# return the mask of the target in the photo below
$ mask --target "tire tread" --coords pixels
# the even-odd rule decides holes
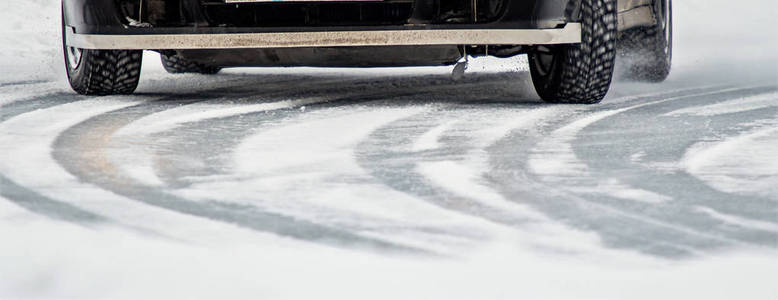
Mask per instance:
[[[175,74],[186,73],[213,74],[217,73],[222,69],[219,67],[211,66],[186,59],[176,54],[170,55],[161,54],[161,59],[164,69],[169,73]]]
[[[130,94],[134,92],[137,87],[139,82],[142,60],[142,51],[128,50],[84,50],[82,60],[78,70],[68,70],[71,87],[80,94],[87,95],[101,95]]]
[[[554,103],[592,104],[600,102],[608,92],[612,80],[615,63],[617,26],[616,0],[582,0],[580,9],[582,28],[582,40],[580,44],[564,46],[557,51],[558,66],[546,79],[532,68],[533,81],[537,91],[543,100]]]

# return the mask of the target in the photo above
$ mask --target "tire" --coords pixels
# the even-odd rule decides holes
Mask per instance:
[[[130,94],[134,92],[138,85],[141,71],[142,51],[138,50],[102,50],[80,49],[67,46],[64,21],[64,15],[62,24],[63,32],[62,37],[65,63],[68,80],[73,90],[81,95],[105,95]]]
[[[161,54],[161,59],[164,69],[169,73],[173,74],[188,73],[192,73],[207,74],[209,75],[218,73],[222,68],[215,66],[211,66],[204,64],[188,60],[176,54]]]
[[[656,0],[659,1],[657,11],[661,13],[658,24],[648,27],[632,28],[620,33],[618,38],[619,68],[618,74],[625,79],[638,81],[653,82],[662,82],[669,76],[672,64],[672,0]]]
[[[582,27],[582,42],[578,44],[551,46],[539,46],[529,54],[530,71],[534,87],[541,98],[546,102],[557,103],[591,104],[598,103],[604,98],[609,89],[613,75],[616,53],[617,21],[616,0],[581,0],[580,18]]]

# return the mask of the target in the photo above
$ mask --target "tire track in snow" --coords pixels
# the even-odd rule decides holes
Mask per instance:
[[[153,228],[137,223],[137,219],[129,218],[124,205],[113,195],[87,184],[82,184],[53,161],[51,157],[51,148],[58,134],[70,126],[97,114],[105,113],[142,102],[140,96],[134,100],[123,100],[119,97],[104,97],[99,100],[68,94],[61,98],[51,99],[47,97],[35,102],[17,102],[7,106],[15,109],[0,124],[0,143],[3,147],[4,156],[0,160],[0,173],[2,173],[2,192],[9,200],[31,211],[50,218],[88,225],[110,225],[124,227],[134,232],[159,237],[166,237],[169,235],[159,233]],[[140,210],[138,214],[145,215],[146,211]]]
[[[71,92],[53,92],[49,90],[58,89],[55,82],[41,81],[24,81],[0,84],[0,93],[13,95],[13,98],[1,99],[4,104],[0,105],[0,124],[16,116],[31,112],[87,99],[88,97],[77,95]],[[84,222],[90,223],[98,221],[102,222],[107,220],[106,218],[72,205],[66,202],[55,200],[18,184],[0,173],[0,194],[19,205],[37,213],[50,217],[79,223]],[[277,87],[283,86],[288,83],[285,77],[283,82],[272,82]],[[231,87],[221,87],[211,91],[216,92],[220,90],[231,90]],[[21,88],[28,89],[29,92],[21,93],[14,91]],[[33,95],[38,95],[42,93],[41,87],[48,87],[41,96],[29,97]],[[172,97],[187,98],[186,94]],[[238,79],[237,81],[246,81],[246,79]],[[14,147],[17,145],[10,145],[7,147]],[[236,84],[240,87],[244,84]]]
[[[696,253],[698,249],[708,249],[733,244],[733,240],[670,224],[644,217],[635,207],[648,207],[656,204],[621,200],[603,194],[585,196],[592,185],[596,186],[597,181],[590,177],[588,165],[580,163],[570,147],[566,146],[578,135],[577,131],[588,127],[601,119],[619,115],[625,112],[655,104],[701,97],[692,93],[685,92],[670,98],[649,97],[645,99],[630,102],[626,106],[619,104],[610,111],[599,112],[564,126],[545,129],[551,137],[551,141],[537,136],[534,141],[525,136],[513,136],[502,141],[489,151],[493,156],[494,177],[501,187],[502,193],[509,197],[521,197],[545,213],[567,223],[576,228],[586,229],[599,233],[605,244],[617,248],[631,248],[648,253],[663,256],[680,256]],[[541,161],[532,162],[534,156],[540,159],[537,147],[549,149],[545,152],[553,155],[547,160],[554,163],[567,160],[573,164],[558,164],[556,171],[552,168],[536,169],[541,174],[536,174],[521,170],[532,170],[532,166],[542,166]],[[504,152],[512,148],[523,149],[514,157],[505,156]],[[554,131],[562,137],[571,137],[554,144]],[[606,139],[598,144],[606,149],[610,148],[611,141]],[[582,168],[581,172],[570,172],[569,168],[577,166]],[[575,187],[587,187],[576,192]],[[603,157],[601,151],[597,157]],[[715,89],[713,93],[722,92]],[[517,144],[513,140],[521,140]],[[640,101],[650,101],[641,104]],[[627,187],[616,187],[622,189]]]
[[[582,108],[574,106],[547,106],[520,108],[506,106],[493,111],[485,111],[470,113],[458,111],[459,115],[466,115],[454,124],[445,123],[426,132],[414,143],[412,150],[425,149],[432,156],[416,159],[414,175],[423,177],[417,184],[427,184],[429,189],[436,189],[435,196],[424,199],[441,205],[440,198],[465,204],[455,208],[457,212],[492,222],[502,226],[498,230],[506,237],[519,238],[520,247],[547,252],[584,253],[608,258],[611,253],[602,249],[590,234],[565,227],[517,199],[505,198],[493,188],[493,182],[488,179],[489,172],[487,148],[512,132],[521,132],[532,135],[542,123],[556,122]],[[434,139],[437,143],[437,147],[417,147],[418,142],[429,139],[428,144]]]
[[[0,106],[4,106],[15,102],[19,102],[25,100],[33,100],[40,99],[40,95],[55,94],[62,94],[62,89],[58,82],[46,81],[24,81],[24,82],[2,85],[0,82]]]
[[[322,222],[364,234],[428,249],[443,253],[451,251],[451,244],[460,244],[461,237],[456,232],[456,225],[447,221],[451,218],[433,207],[419,206],[415,200],[404,195],[395,193],[376,183],[358,167],[353,157],[353,146],[378,126],[397,119],[427,111],[429,107],[405,106],[373,108],[367,105],[346,110],[323,110],[312,112],[260,131],[244,140],[236,149],[233,157],[235,164],[235,181],[223,181],[199,184],[187,190],[187,194],[197,194],[212,190],[233,190],[232,201],[254,202],[266,209],[303,219]],[[257,194],[265,195],[260,202],[252,196]],[[338,136],[330,136],[326,131],[338,132]]]
[[[748,195],[778,202],[778,159],[770,145],[778,139],[778,109],[765,110],[761,120],[744,124],[738,123],[737,127],[727,131],[726,135],[718,141],[713,140],[696,143],[687,150],[679,164],[686,172],[701,180],[716,190],[737,195]],[[778,221],[778,217],[774,217],[772,221]],[[773,117],[766,116],[773,112]]]
[[[453,83],[449,80],[434,79],[431,87],[427,76],[378,81],[359,81],[345,89],[338,87],[325,88],[298,86],[301,90],[292,95],[302,94],[312,97],[333,98],[326,103],[307,106],[305,111],[291,109],[275,111],[270,114],[264,113],[249,113],[226,117],[217,115],[218,119],[211,119],[209,110],[218,109],[218,103],[202,112],[203,120],[187,120],[187,114],[177,117],[178,112],[166,111],[149,115],[134,121],[129,126],[139,130],[132,130],[126,127],[129,136],[134,133],[152,133],[151,137],[141,138],[155,147],[163,145],[155,150],[154,167],[163,166],[157,170],[166,183],[173,183],[173,187],[183,188],[187,186],[192,178],[200,178],[204,180],[230,180],[229,170],[232,165],[223,161],[225,149],[233,148],[232,144],[242,141],[246,136],[261,128],[267,123],[272,124],[281,120],[325,110],[339,111],[354,109],[353,105],[385,107],[391,103],[390,107],[394,107],[394,102],[400,102],[399,107],[427,97],[426,93],[444,93],[461,94],[460,91],[469,91],[480,88],[493,90],[500,89],[506,79],[513,79],[514,76],[496,75],[470,77],[470,83]],[[173,125],[176,129],[168,128],[170,124],[160,127],[142,122],[146,120],[162,120],[166,113],[187,123]],[[447,234],[447,230],[431,228],[415,227],[415,229],[434,235]],[[186,174],[185,185],[176,184],[181,174]],[[365,226],[351,227],[347,229],[354,231],[366,230]],[[404,228],[401,224],[387,224],[386,228]],[[193,153],[179,150],[193,148],[204,150]],[[189,157],[196,155],[201,157],[181,160],[181,156]],[[220,201],[230,201],[229,197],[221,196]],[[200,165],[206,169],[190,168],[193,165]],[[220,143],[201,143],[197,141],[215,141]],[[352,215],[354,220],[366,220],[360,217]],[[192,163],[206,160],[208,163]],[[376,227],[367,226],[370,231]],[[179,111],[185,113],[188,109],[184,109]],[[171,129],[165,132],[159,129]],[[159,187],[147,187],[155,190]],[[243,206],[247,203],[236,203]],[[172,174],[168,178],[165,173]],[[494,87],[490,82],[497,83]],[[380,99],[384,101],[374,103]]]
[[[241,227],[258,231],[272,233],[301,240],[321,243],[329,245],[348,245],[392,251],[409,252],[420,252],[414,249],[400,246],[329,227],[281,215],[259,210],[255,206],[234,204],[212,201],[191,201],[138,182],[121,172],[118,166],[114,164],[106,154],[106,149],[111,142],[114,133],[131,122],[149,114],[169,109],[176,104],[164,105],[153,102],[113,111],[109,114],[98,115],[69,128],[61,133],[54,145],[54,158],[68,171],[84,181],[133,200],[159,208],[183,214],[236,225]]]
[[[170,145],[157,150],[168,157],[182,147],[191,147],[193,142],[200,140],[223,140],[217,145],[209,143],[198,144],[198,148],[204,149],[196,161],[209,161],[203,164],[190,160],[183,164],[179,164],[174,161],[160,162],[156,165],[170,166],[170,168],[158,170],[163,180],[174,186],[183,186],[187,184],[179,179],[178,172],[211,175],[218,172],[223,163],[213,158],[223,157],[224,149],[230,149],[242,139],[263,124],[299,115],[297,110],[272,110],[259,109],[258,113],[244,108],[248,105],[255,105],[249,96],[249,101],[233,103],[233,112],[223,104],[213,101],[204,102],[200,116],[192,116],[191,111],[199,108],[189,108],[175,109],[147,116],[129,125],[122,133],[151,135],[158,145]],[[413,95],[419,89],[400,81],[389,81],[377,89],[373,87],[375,79],[340,82],[350,87],[345,92],[342,87],[331,82],[324,84],[308,84],[296,86],[297,90],[292,95],[287,89],[268,94],[263,91],[255,91],[254,95],[261,93],[263,99],[281,98],[296,101],[308,111],[312,111],[334,107],[340,107],[384,99],[388,91],[406,87],[414,90],[403,90],[388,98],[406,95]],[[206,169],[191,168],[194,166],[205,166]],[[224,109],[223,115],[218,113],[218,109]],[[178,166],[185,168],[174,168]]]
[[[7,88],[5,87],[18,86],[31,85],[45,83],[48,81],[42,80],[21,80],[23,81],[4,82],[0,82],[0,89]]]
[[[333,76],[329,75],[321,76],[279,75],[261,76],[261,86],[254,85],[258,80],[257,76],[238,76],[218,75],[215,81],[220,84],[215,84],[211,81],[204,88],[199,86],[192,89],[184,87],[178,87],[173,91],[183,91],[183,94],[149,94],[163,97],[168,101],[192,99],[202,99],[199,104],[185,105],[160,112],[143,118],[134,123],[144,123],[153,122],[146,128],[125,128],[132,133],[149,129],[160,131],[169,130],[174,128],[162,128],[166,125],[174,127],[189,120],[218,117],[219,114],[226,115],[247,114],[253,111],[267,111],[269,106],[277,105],[281,102],[254,104],[254,110],[245,108],[252,101],[256,102],[257,94],[261,94],[263,99],[271,99],[288,95],[290,86],[297,82],[304,81],[308,93],[320,90],[330,90],[335,88],[333,84],[341,83],[345,80],[354,80],[354,85],[364,85],[372,83],[376,78],[366,79],[356,78],[345,76]],[[126,172],[138,173],[134,177],[147,183],[162,184],[153,172],[151,164],[143,159],[123,164],[132,166],[132,168],[124,168]],[[133,151],[148,152],[147,148],[157,146],[153,143],[149,144],[142,141],[130,141],[122,151],[129,154]],[[233,109],[225,108],[220,112],[211,111],[217,103],[224,105],[232,105]],[[317,99],[304,100],[298,99],[299,104],[316,103]],[[207,114],[217,114],[205,116],[197,115],[203,110],[211,110]],[[168,75],[159,81],[165,82],[169,81],[171,75]],[[157,115],[157,119],[149,120],[145,119]],[[214,84],[218,88],[208,88]],[[142,155],[135,155],[139,157],[149,157]],[[226,82],[223,77],[227,77]]]
[[[219,142],[211,147],[214,152],[222,151],[233,148],[248,135],[253,133],[260,128],[271,128],[277,125],[282,120],[290,119],[297,118],[303,115],[311,112],[323,110],[332,110],[336,111],[340,108],[354,109],[353,107],[349,108],[349,105],[358,104],[362,107],[386,108],[388,102],[384,101],[377,101],[387,98],[386,93],[393,88],[399,88],[386,85],[384,81],[378,80],[379,84],[384,86],[387,90],[377,90],[375,96],[361,97],[362,93],[355,93],[340,97],[331,103],[313,105],[304,112],[291,109],[275,112],[277,114],[263,117],[264,113],[255,113],[232,115],[234,112],[227,112],[217,119],[220,123],[218,128],[210,129],[212,119],[201,116],[188,120],[177,120],[177,123],[183,124],[183,126],[163,127],[164,131],[152,132],[160,128],[151,130],[153,139],[139,141],[145,143],[154,144],[161,139],[172,138],[171,143],[164,144],[167,146],[175,144],[179,146],[187,146],[187,143],[191,143],[194,136],[198,139],[207,136],[196,131],[207,131],[213,136],[230,131],[236,127],[241,129],[232,138],[223,136],[217,139],[204,139]],[[436,189],[448,189],[450,194],[462,194],[462,190],[453,189],[451,186],[441,187],[442,182],[434,182],[436,168],[440,167],[444,169],[449,168],[461,171],[457,178],[465,180],[463,185],[473,185],[479,183],[477,179],[469,178],[466,174],[472,174],[473,170],[468,168],[479,164],[482,162],[474,161],[465,161],[460,164],[458,161],[461,157],[468,157],[473,156],[473,151],[484,151],[477,149],[484,147],[476,141],[472,141],[468,142],[469,139],[475,139],[471,133],[467,133],[460,136],[456,136],[457,131],[468,130],[474,130],[472,122],[465,122],[465,125],[456,125],[462,123],[455,120],[450,123],[448,128],[440,128],[437,133],[430,133],[428,143],[423,143],[417,150],[422,150],[426,153],[439,151],[439,148],[447,148],[451,145],[461,148],[466,148],[462,155],[456,155],[446,154],[450,155],[442,161],[421,161],[420,165],[427,165],[421,167],[417,166],[413,171],[421,174],[428,179],[432,178],[433,180],[424,184],[433,186],[437,185]],[[410,90],[405,93],[390,93],[389,97],[406,104],[410,102],[412,107],[416,105],[412,99],[428,98],[433,98],[432,103],[434,108],[438,104],[442,111],[446,109],[450,109],[451,104],[459,102],[459,106],[469,102],[475,102],[474,99],[482,97],[476,95],[479,91],[469,90],[467,86],[454,87],[444,86],[435,86],[425,89],[408,83],[404,80],[399,80],[392,83],[401,86],[411,86]],[[243,95],[249,98],[248,103],[236,103],[236,109],[243,106],[249,105],[254,95],[258,93],[265,93],[262,88],[250,87],[237,87],[232,89],[224,89],[204,92],[203,98],[210,102],[217,102],[212,99],[227,98]],[[175,149],[162,147],[155,149],[152,153],[154,156],[156,168],[160,166],[168,166],[166,159],[173,155],[184,153],[186,152],[187,147],[182,147]],[[325,84],[321,84],[322,89],[313,88],[310,86],[303,85],[302,90],[302,94],[293,94],[296,99],[304,98],[307,95],[312,96],[324,94],[333,94],[337,92],[342,92],[342,88],[334,87],[329,87]],[[229,175],[230,167],[222,161],[225,157],[221,155],[219,164],[212,164],[210,165],[217,168],[201,174],[194,174],[195,177],[203,175],[210,176]],[[104,148],[109,150],[105,156],[108,162],[117,165],[121,165],[122,158],[121,151],[111,153],[110,149],[116,147],[116,137],[108,142]],[[442,122],[446,121],[442,119],[450,120],[445,117],[446,113],[442,113],[438,115],[434,114],[428,114],[433,121],[426,127],[435,128]],[[190,174],[192,173],[176,171],[168,172],[164,168],[151,170],[165,174],[176,181],[177,174]],[[193,99],[199,96],[197,93],[188,93],[184,95],[177,95],[183,99]],[[422,94],[417,97],[411,96],[421,91],[432,91],[441,92],[434,95],[430,95]],[[490,176],[486,174],[487,182],[480,182],[487,189],[495,180],[489,180]],[[368,82],[360,86],[355,87],[351,90],[368,88],[373,84]],[[214,107],[201,107],[207,110],[217,109],[222,106],[217,103],[213,103]],[[476,199],[476,201],[489,202],[486,198],[499,199],[497,195],[492,195],[496,197],[482,197],[482,199]],[[280,91],[275,95],[270,94],[270,98],[290,93],[287,91]],[[530,142],[540,138],[534,135],[538,133],[533,133],[527,138]],[[121,170],[121,166],[117,172],[123,178],[128,175],[125,170]],[[464,95],[445,95],[446,91],[442,91],[450,88],[452,94],[461,93]],[[254,120],[264,120],[264,125],[252,124]],[[436,96],[438,98],[444,98],[448,97],[455,100],[448,99],[443,101],[435,100]],[[283,83],[279,81],[278,88],[288,85],[288,82]],[[609,105],[616,109],[622,103],[614,103],[615,105]],[[350,181],[351,184],[362,184],[362,181]],[[437,164],[438,162],[445,163],[449,163],[453,161],[454,164],[445,165]],[[243,207],[240,203],[229,203],[227,204]],[[237,127],[232,122],[245,122]],[[683,251],[691,252],[696,249],[692,247]],[[104,115],[99,115],[98,118],[111,118]],[[666,248],[672,247],[673,245],[659,245]],[[142,116],[134,119],[135,122],[145,117]],[[335,83],[340,82],[339,78],[331,81]],[[393,122],[385,126],[389,127],[398,122]],[[378,226],[395,226],[391,224],[384,224]],[[130,138],[139,132],[137,132],[128,135]],[[511,153],[500,153],[507,157]],[[186,108],[178,108],[186,113]],[[190,201],[185,196],[180,199]],[[252,80],[247,80],[240,83],[250,82]],[[141,186],[143,183],[132,183]],[[488,98],[495,97],[491,93]],[[373,219],[363,219],[370,222]],[[128,121],[122,118],[121,122]],[[532,143],[528,143],[527,146],[532,146]],[[160,189],[156,189],[163,192],[166,190]],[[573,106],[565,106],[566,109]],[[351,228],[349,230],[359,229],[357,228]],[[661,244],[662,241],[655,243],[656,244]],[[146,118],[151,115],[145,114]],[[123,113],[126,111],[121,111],[117,113]],[[422,171],[426,168],[428,172]],[[462,198],[473,198],[466,196]],[[398,108],[404,107],[401,104]],[[323,115],[330,115],[328,112]],[[113,116],[118,119],[120,116]],[[547,126],[548,129],[554,126]],[[156,103],[151,105],[156,107]],[[603,104],[607,108],[608,104]],[[383,237],[375,236],[379,239]],[[169,111],[167,109],[160,111]],[[198,105],[189,107],[193,108]],[[461,144],[469,144],[464,146]],[[441,97],[440,94],[445,94]]]
[[[267,112],[239,114],[228,116],[205,116],[201,119],[187,121],[188,116],[185,110],[178,111],[170,110],[171,116],[166,115],[167,111],[160,114],[150,115],[133,123],[140,123],[153,119],[164,119],[162,123],[174,118],[176,130],[161,131],[158,124],[130,125],[127,131],[144,131],[141,127],[148,126],[146,134],[151,134],[152,144],[165,145],[158,150],[160,159],[170,158],[181,149],[195,146],[204,150],[190,155],[198,155],[192,160],[180,161],[172,160],[159,163],[170,168],[157,170],[166,181],[174,186],[186,186],[186,182],[177,181],[179,173],[199,173],[203,176],[218,175],[230,158],[223,156],[224,150],[234,148],[242,139],[251,134],[258,128],[307,113],[328,109],[345,109],[371,102],[380,102],[371,105],[381,105],[394,106],[394,102],[413,104],[422,98],[421,104],[428,104],[427,99],[442,90],[465,91],[489,81],[498,82],[504,81],[506,76],[484,76],[477,79],[478,83],[453,83],[449,80],[441,80],[436,76],[416,77],[378,81],[373,80],[355,83],[345,82],[348,87],[333,87],[322,89],[300,86],[291,99],[296,99],[308,97],[321,98],[324,103],[308,105],[304,111],[292,110],[282,110]],[[207,115],[220,106],[213,101],[209,102],[217,106],[204,108],[203,114]],[[288,99],[291,93],[287,92],[277,95]],[[192,169],[190,165],[201,165],[205,169]],[[197,141],[211,141],[220,140],[218,144],[207,142],[201,143]],[[429,77],[439,79],[429,82]],[[206,163],[192,163],[199,160]],[[407,99],[397,100],[403,97]]]
[[[93,187],[83,185],[52,161],[50,155],[51,146],[60,131],[94,114],[99,114],[138,103],[140,101],[120,101],[116,97],[99,100],[77,100],[85,97],[76,97],[62,100],[66,104],[53,103],[33,103],[29,105],[22,103],[13,106],[17,108],[35,108],[29,111],[16,111],[17,115],[8,118],[0,123],[0,144],[5,155],[0,160],[0,173],[2,173],[2,194],[14,203],[31,211],[50,218],[88,225],[105,224],[116,225],[147,234],[158,235],[152,230],[140,226],[136,227],[113,215],[107,214],[103,211],[94,212],[93,207],[102,206],[72,195],[79,194],[89,194],[90,198],[100,194],[100,191],[91,191]],[[78,193],[83,190],[91,192]]]
[[[51,215],[81,216],[88,220],[89,216],[99,213],[147,233],[156,229],[166,232],[166,236],[175,236],[183,239],[198,236],[208,239],[221,239],[219,234],[202,234],[215,226],[191,226],[192,221],[170,213],[160,213],[143,205],[127,205],[126,199],[104,191],[87,184],[78,184],[71,181],[72,176],[59,168],[55,162],[47,163],[51,158],[49,154],[37,153],[50,147],[36,145],[41,143],[50,144],[48,140],[56,137],[61,127],[63,122],[78,122],[78,118],[89,117],[83,113],[98,109],[111,109],[104,106],[112,104],[111,100],[119,97],[106,97],[99,100],[87,100],[70,105],[85,106],[79,109],[71,108],[60,104],[88,98],[65,93],[65,96],[52,98],[47,96],[36,99],[41,101],[20,101],[3,106],[4,117],[10,117],[14,115],[9,108],[13,108],[23,118],[25,123],[34,125],[17,126],[7,134],[1,136],[13,139],[18,136],[13,143],[6,144],[11,151],[22,151],[27,148],[37,151],[34,155],[27,152],[20,156],[20,160],[8,163],[12,165],[32,161],[45,167],[45,176],[35,176],[30,173],[41,171],[36,168],[21,167],[9,169],[23,171],[31,174],[17,174],[6,169],[4,173],[15,179],[27,186],[33,186],[50,198],[42,198],[36,193],[25,187],[22,202],[34,196],[37,202],[53,199],[57,199],[59,205],[37,205],[51,209],[47,213]],[[180,94],[167,97],[168,102],[181,104],[180,99],[190,99],[192,94]],[[13,190],[4,189],[14,196],[18,196],[22,187],[9,179],[7,182],[13,183]],[[31,146],[19,141],[20,138],[38,144]],[[40,127],[50,130],[42,134],[37,134],[31,131],[42,131]],[[77,213],[71,213],[68,207],[78,207]],[[52,119],[57,122],[57,129],[52,129]],[[79,111],[74,120],[73,111]],[[224,88],[210,90],[215,93]],[[127,103],[140,103],[128,99]],[[46,118],[36,118],[45,115],[51,115]],[[147,216],[157,216],[153,219],[148,219]],[[134,100],[143,97],[129,97]],[[35,116],[29,116],[31,110]],[[102,199],[97,202],[91,199]],[[40,139],[38,135],[43,135]]]
[[[385,184],[399,191],[411,194],[446,209],[502,225],[531,228],[536,232],[540,231],[560,233],[564,230],[549,224],[544,216],[539,216],[531,209],[526,209],[520,199],[506,198],[490,190],[487,169],[483,165],[488,163],[484,149],[511,131],[532,132],[537,124],[554,120],[563,120],[576,111],[589,106],[564,106],[538,107],[536,102],[531,104],[515,102],[511,105],[505,104],[493,111],[481,112],[474,105],[472,113],[466,108],[442,107],[439,112],[426,115],[419,115],[390,124],[372,134],[370,138],[360,145],[358,155],[360,159],[360,165]],[[558,241],[536,239],[532,242],[561,245]],[[630,100],[643,100],[643,97],[630,97]],[[544,223],[545,227],[535,225]],[[668,94],[664,92],[656,95]]]
[[[527,221],[527,215],[516,215],[515,211],[505,211],[506,207],[515,207],[510,203],[504,203],[499,200],[479,200],[452,193],[440,187],[423,173],[434,173],[439,162],[464,160],[473,148],[467,141],[478,128],[461,127],[459,122],[451,124],[452,120],[457,120],[457,116],[479,113],[476,107],[459,107],[445,106],[434,112],[397,121],[381,128],[373,133],[357,147],[357,156],[361,167],[369,171],[372,176],[378,179],[384,184],[396,190],[413,195],[442,208],[480,219],[484,219],[500,224],[520,224]],[[500,109],[509,110],[518,118],[527,117],[542,110],[526,104],[518,104],[512,107],[507,105]],[[431,132],[445,134],[433,137],[424,137]],[[439,130],[438,126],[450,127],[451,132]],[[423,142],[427,138],[435,139],[435,143]],[[488,116],[499,115],[500,111],[494,111]],[[486,127],[494,124],[476,124]],[[517,128],[527,124],[516,124]]]
[[[101,223],[108,222],[109,219],[101,215],[90,212],[66,202],[53,199],[20,185],[8,178],[0,172],[0,195],[19,206],[24,208],[34,213],[47,217],[80,224],[87,223]],[[54,93],[22,101],[10,102],[8,104],[0,106],[0,126],[5,122],[14,117],[37,110],[46,109],[57,105],[61,105],[82,100],[86,97],[62,93]],[[4,159],[8,159],[11,151],[5,150],[3,155]],[[17,145],[7,145],[12,147]]]
[[[183,125],[178,133],[169,133],[174,136],[182,132],[188,133],[180,138],[180,142],[170,143],[166,150],[160,150],[158,154],[164,160],[156,162],[156,166],[168,166],[160,170],[162,174],[173,174],[164,181],[170,182],[170,178],[182,173],[191,174],[184,184],[174,185],[174,187],[185,188],[190,184],[199,182],[204,184],[210,181],[227,180],[236,180],[235,176],[230,173],[232,163],[228,162],[229,157],[223,154],[225,149],[234,148],[230,143],[242,141],[249,135],[260,129],[260,134],[264,127],[275,128],[280,120],[296,120],[301,116],[321,113],[325,116],[355,110],[360,110],[366,107],[376,107],[388,109],[401,108],[411,104],[408,108],[413,110],[416,100],[431,97],[443,90],[452,89],[451,94],[458,94],[460,90],[471,90],[476,85],[483,85],[485,80],[503,83],[505,76],[485,76],[473,79],[481,83],[460,83],[455,86],[448,80],[442,85],[429,86],[414,78],[405,78],[384,83],[365,92],[361,87],[357,93],[352,93],[350,89],[338,91],[334,96],[341,99],[333,99],[327,103],[308,106],[304,112],[299,110],[288,110],[278,111],[271,115],[260,113],[199,122]],[[381,228],[370,224],[383,221],[384,232],[406,227],[387,220],[366,219],[362,216],[351,214],[344,215],[342,210],[335,214],[342,220],[360,220],[365,222],[346,224],[336,224],[354,231],[373,232]],[[192,154],[200,157],[185,159],[176,158],[176,148],[190,147],[196,142],[198,149],[209,149],[213,146],[213,151],[204,151]],[[414,226],[412,230],[423,232],[429,236],[451,235],[448,230]],[[217,138],[225,142],[216,145],[200,144],[196,141],[210,141]],[[209,169],[192,169],[193,161],[208,162],[195,164]],[[170,136],[166,133],[162,133],[154,139],[165,140]],[[321,94],[314,94],[320,97],[326,97],[330,94],[326,92]],[[358,182],[349,179],[349,183],[359,186]],[[219,197],[224,201],[232,201],[227,197]],[[398,85],[407,87],[399,90]]]
[[[388,106],[394,106],[395,102],[425,105],[439,93],[448,91],[452,93],[465,92],[481,85],[499,85],[512,77],[488,75],[470,78],[471,82],[454,83],[446,78],[442,79],[438,76],[425,76],[384,80],[373,80],[351,82],[347,81],[338,86],[322,89],[316,87],[298,86],[295,92],[278,93],[282,97],[292,97],[296,99],[308,97],[327,99],[327,103],[306,106],[305,111],[291,110],[271,111],[272,117],[265,113],[249,114],[212,119],[204,119],[200,121],[182,124],[174,131],[156,133],[150,138],[164,142],[165,147],[159,149],[159,158],[165,160],[154,164],[165,168],[156,169],[163,181],[175,187],[186,187],[190,182],[177,174],[186,173],[196,177],[221,176],[228,172],[231,158],[225,155],[224,149],[231,149],[247,136],[253,133],[258,128],[274,124],[278,121],[296,117],[302,114],[327,109],[348,109],[355,106],[376,101]],[[202,150],[195,153],[184,153],[179,157],[169,154],[181,152],[176,149],[195,146]],[[217,144],[207,142],[215,139],[222,141]]]
[[[444,127],[456,125],[456,116],[470,113],[469,108],[475,111],[479,104],[494,104],[501,101],[505,95],[492,91],[483,93],[471,90],[446,96],[435,95],[446,100],[441,107],[426,114],[420,114],[388,124],[371,133],[369,137],[360,143],[355,150],[359,165],[382,184],[400,192],[414,196],[443,209],[465,217],[468,222],[477,221],[481,229],[471,228],[474,239],[482,240],[495,233],[495,223],[483,222],[483,218],[472,216],[480,214],[493,218],[501,219],[506,222],[515,222],[527,216],[514,217],[478,202],[463,198],[453,194],[444,192],[434,187],[419,174],[416,168],[417,163],[435,155],[455,157],[462,154],[455,151],[448,153],[440,153],[437,147],[441,142],[436,135],[448,131]],[[538,101],[518,102],[513,99],[517,95],[512,95],[503,102],[521,106],[538,104]],[[501,104],[500,107],[511,107],[511,104]],[[468,210],[471,214],[461,213]],[[444,126],[436,130],[437,126]],[[511,205],[505,203],[499,205]]]
[[[778,237],[775,233],[751,231],[741,228],[734,228],[699,210],[698,207],[707,207],[720,212],[758,221],[775,223],[778,219],[775,214],[767,209],[775,206],[774,200],[746,195],[725,193],[711,189],[708,185],[680,169],[680,162],[689,144],[671,141],[675,139],[694,142],[699,139],[726,132],[729,128],[740,127],[740,120],[773,119],[778,110],[766,109],[744,112],[748,117],[725,118],[716,120],[705,118],[647,118],[643,116],[661,116],[664,111],[674,110],[676,105],[693,106],[703,103],[720,102],[749,93],[759,94],[769,92],[772,88],[757,88],[738,93],[726,93],[690,99],[686,101],[648,106],[620,114],[594,124],[587,129],[586,143],[574,145],[576,152],[587,162],[595,177],[613,178],[617,176],[628,185],[651,191],[660,190],[672,200],[653,205],[634,204],[625,208],[665,222],[676,224],[758,246],[774,246]],[[639,118],[646,122],[660,125],[647,128],[628,121]],[[587,157],[601,157],[604,152],[609,154],[611,159],[606,161],[587,159]],[[646,134],[637,140],[631,133],[639,129]],[[659,165],[665,166],[659,170],[651,168],[656,158],[661,159]],[[635,164],[634,153],[641,153],[640,163]],[[671,135],[667,135],[667,128],[673,128]],[[674,168],[666,167],[675,164]],[[607,140],[610,144],[605,146]]]
[[[52,199],[17,184],[4,176],[0,175],[0,196],[17,205],[29,211],[49,218],[80,224],[106,223],[110,221],[105,217],[80,208],[69,203]]]

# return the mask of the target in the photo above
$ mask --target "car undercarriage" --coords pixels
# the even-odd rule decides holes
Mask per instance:
[[[469,56],[487,56],[508,57],[520,54],[530,54],[530,64],[541,98],[555,102],[597,103],[605,96],[613,73],[617,40],[623,33],[638,28],[652,28],[662,24],[661,32],[669,32],[663,8],[670,0],[506,0],[273,0],[63,0],[63,37],[67,56],[101,54],[109,60],[122,51],[152,50],[161,53],[163,63],[172,73],[191,72],[208,74],[226,67],[267,66],[379,67],[390,66],[452,65]],[[73,58],[66,58],[70,63],[69,79],[78,74]],[[111,87],[92,91],[99,94],[117,93]],[[624,34],[634,41],[636,36],[646,40],[642,32]],[[671,43],[651,40],[657,50]],[[73,88],[80,92],[89,92],[90,88]]]

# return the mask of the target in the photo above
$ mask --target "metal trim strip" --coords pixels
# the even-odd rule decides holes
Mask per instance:
[[[581,42],[581,23],[569,23],[565,27],[557,29],[467,29],[463,30],[443,29],[339,31],[285,32],[253,33],[207,34],[156,34],[122,35],[78,34],[66,29],[66,38],[68,46],[87,49],[124,50],[159,49],[221,49],[266,48],[329,47],[443,45],[505,45],[568,44]]]

